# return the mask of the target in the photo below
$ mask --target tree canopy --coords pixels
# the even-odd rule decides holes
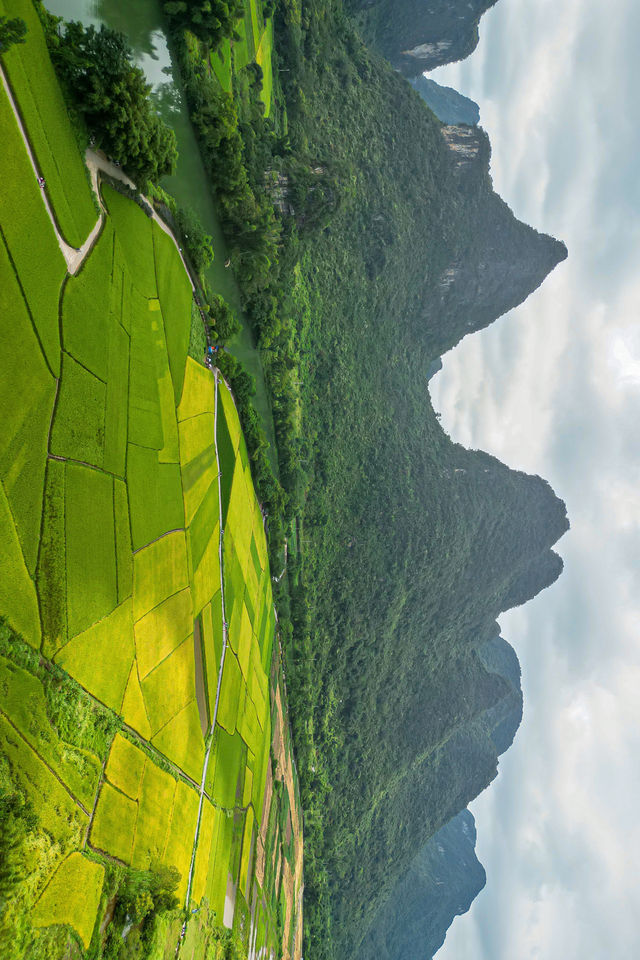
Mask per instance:
[[[140,187],[148,181],[157,182],[160,178],[173,172],[177,158],[176,134],[156,114],[149,96],[151,88],[146,82],[142,70],[133,64],[131,51],[123,34],[102,26],[97,31],[94,26],[85,27],[77,22],[70,22],[62,35],[53,40],[52,58],[60,75],[98,146],[124,167]]]
[[[189,29],[200,40],[216,45],[225,37],[231,36],[236,22],[242,16],[244,9],[242,0],[183,0],[167,0],[163,6],[164,11],[177,30]]]

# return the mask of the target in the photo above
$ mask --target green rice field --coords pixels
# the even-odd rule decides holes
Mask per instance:
[[[239,39],[231,41],[226,39],[213,51],[208,55],[210,68],[224,91],[231,94],[233,90],[234,74],[239,74],[244,68],[253,63],[259,64],[263,73],[262,89],[260,95],[265,108],[265,115],[269,116],[272,105],[273,79],[272,71],[273,25],[272,19],[264,20],[261,0],[244,0],[244,11],[242,16],[237,22],[235,29]]]
[[[31,0],[0,0],[0,14],[21,18],[27,25],[27,39],[25,45],[16,45],[3,56],[3,64],[25,125],[54,210],[60,231],[67,242],[74,247],[80,247],[94,225],[98,214],[93,202],[88,180],[62,96],[49,57],[37,13]]]
[[[189,356],[192,290],[174,241],[135,204],[105,185],[101,189],[103,227],[77,275],[68,276],[6,93],[0,93],[0,138],[11,147],[0,180],[0,537],[0,802],[18,801],[32,810],[29,870],[21,878],[0,927],[12,922],[21,932],[17,947],[26,957],[36,942],[66,943],[69,957],[102,957],[101,927],[116,877],[167,866],[178,870],[177,895],[184,908],[202,910],[188,935],[203,948],[211,924],[233,927],[245,946],[287,956],[301,926],[297,904],[302,887],[301,818],[297,821],[296,843],[286,849],[282,810],[299,809],[293,760],[282,745],[285,725],[274,646],[276,627],[263,516],[254,490],[244,437],[231,391],[219,376]],[[95,223],[96,210],[30,0],[0,0],[0,11],[29,19],[29,40],[19,55],[6,57],[11,84],[46,177],[56,218],[68,242],[83,241]],[[157,928],[176,938],[182,924],[168,921]],[[281,901],[291,905],[283,929]]]

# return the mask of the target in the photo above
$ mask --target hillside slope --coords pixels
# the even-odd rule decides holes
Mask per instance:
[[[299,522],[301,555],[290,573],[293,596],[288,678],[303,791],[307,845],[305,954],[315,958],[352,956],[379,910],[420,848],[496,777],[498,755],[513,738],[522,710],[511,681],[486,658],[487,644],[497,644],[499,614],[556,581],[563,564],[552,548],[568,527],[565,507],[544,480],[513,471],[483,452],[465,450],[442,433],[425,384],[434,361],[468,333],[481,328],[525,299],[566,255],[565,245],[519,222],[493,189],[489,172],[490,147],[485,134],[476,128],[442,127],[407,82],[364,45],[336,3],[309,0],[303,25],[292,0],[276,16],[276,37],[287,104],[291,145],[318,170],[331,173],[338,202],[324,227],[309,233],[294,194],[281,270],[281,315],[291,317],[290,339],[301,396],[297,455],[305,466],[305,490]],[[275,334],[260,330],[272,383],[284,370],[270,365]]]
[[[443,943],[445,933],[455,916],[465,913],[486,882],[486,874],[475,853],[476,830],[473,816],[465,809],[432,837],[415,858],[372,925],[361,947],[355,955],[355,960],[430,960]]]

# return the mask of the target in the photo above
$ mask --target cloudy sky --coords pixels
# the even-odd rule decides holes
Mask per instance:
[[[481,21],[481,42],[470,59],[430,74],[477,100],[493,147],[492,170],[495,186],[521,219],[567,242],[570,256],[523,306],[466,340],[444,359],[444,370],[432,382],[434,404],[448,433],[467,446],[486,449],[512,466],[545,476],[567,503],[572,528],[558,545],[566,566],[559,581],[530,604],[502,618],[503,635],[516,647],[522,664],[526,714],[515,744],[501,760],[499,779],[471,806],[478,824],[478,853],[489,879],[468,915],[455,921],[437,960],[638,960],[640,952],[640,472],[640,14],[637,0],[501,0]]]

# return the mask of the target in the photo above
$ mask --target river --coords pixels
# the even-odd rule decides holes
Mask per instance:
[[[229,348],[256,380],[254,403],[271,446],[269,452],[273,468],[278,473],[273,420],[261,362],[249,324],[242,312],[239,290],[232,272],[224,267],[228,254],[211,191],[188,114],[182,88],[175,73],[158,0],[47,0],[46,5],[51,12],[68,20],[78,20],[85,24],[98,26],[102,23],[125,34],[139,64],[151,86],[161,116],[175,131],[178,144],[179,158],[176,174],[163,180],[161,185],[176,198],[180,205],[195,210],[204,228],[213,238],[214,260],[207,272],[207,278],[214,292],[221,294],[232,307],[242,322],[242,332],[229,343]]]

